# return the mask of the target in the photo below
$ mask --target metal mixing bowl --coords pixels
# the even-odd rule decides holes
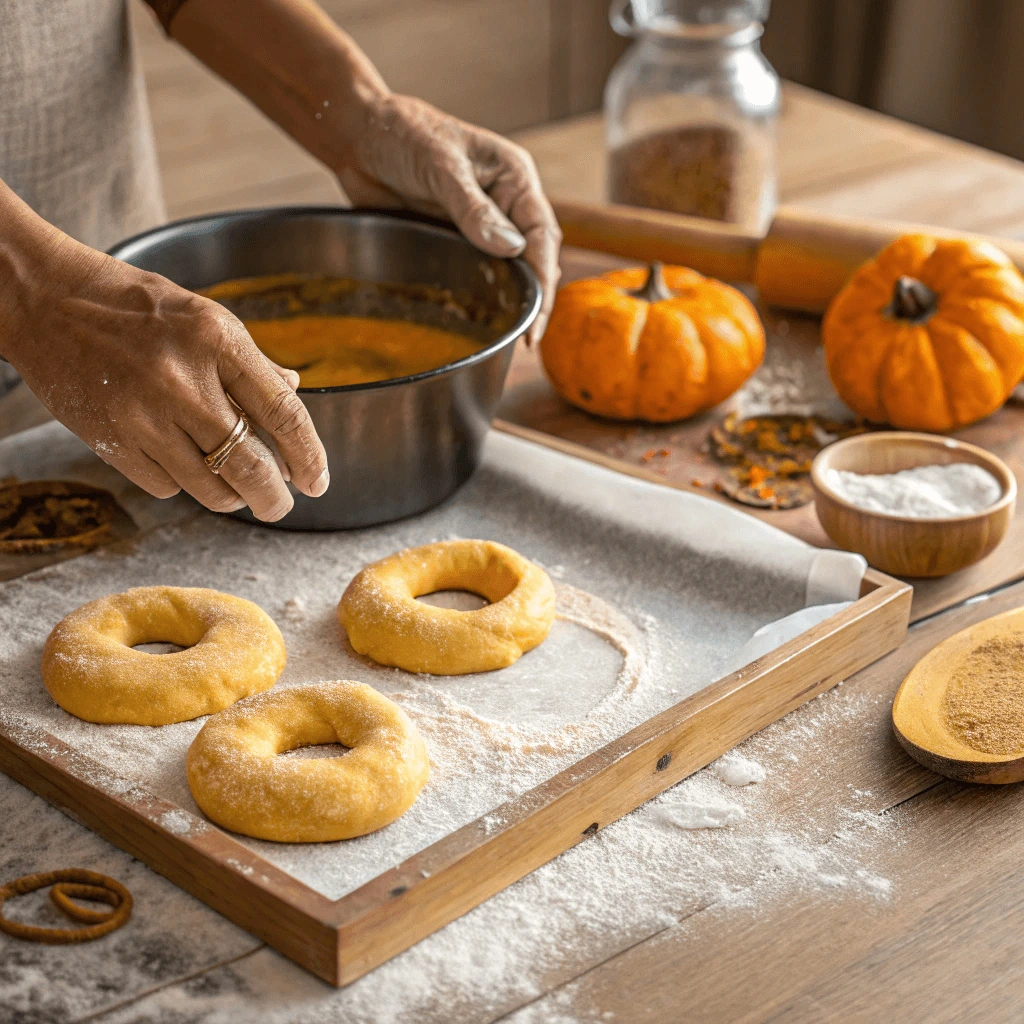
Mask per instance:
[[[367,526],[413,515],[442,502],[467,480],[478,464],[482,442],[496,410],[516,342],[534,321],[540,306],[540,287],[532,270],[522,259],[504,260],[482,254],[449,225],[407,214],[328,208],[297,207],[234,212],[179,221],[123,241],[109,252],[129,264],[161,274],[189,289],[198,290],[228,279],[283,274],[340,277],[389,285],[410,288],[409,316],[463,331],[486,344],[470,357],[426,373],[373,383],[299,391],[326,449],[331,477],[330,489],[322,498],[312,499],[294,491],[295,508],[273,526],[307,530],[330,530]],[[428,302],[422,297],[430,289],[444,290],[447,302]]]

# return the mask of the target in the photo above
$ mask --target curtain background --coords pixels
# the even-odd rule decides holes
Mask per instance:
[[[781,76],[852,101],[1024,160],[1024,0],[773,0],[762,48]]]

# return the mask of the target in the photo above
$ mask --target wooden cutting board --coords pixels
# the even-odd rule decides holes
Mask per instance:
[[[660,425],[604,420],[577,409],[559,397],[546,379],[537,351],[520,346],[512,364],[498,416],[508,424],[549,435],[568,445],[565,450],[578,453],[576,447],[595,453],[608,465],[623,472],[716,497],[710,485],[724,471],[702,451],[710,430],[732,406],[728,402],[705,414],[679,423]],[[910,621],[917,621],[998,586],[1024,577],[1024,515],[1016,516],[1002,544],[986,559],[952,576],[933,580],[907,580],[915,587]],[[1024,487],[1024,405],[1012,399],[999,413],[952,435],[987,449],[1002,458],[1015,473],[1019,486]],[[819,320],[815,316],[762,309],[770,347],[785,344],[795,357],[809,364],[820,358]],[[807,542],[824,547],[834,547],[818,522],[812,503],[793,510],[769,511],[745,507],[747,512]],[[601,273],[627,263],[615,257],[568,247],[562,252],[563,282]]]

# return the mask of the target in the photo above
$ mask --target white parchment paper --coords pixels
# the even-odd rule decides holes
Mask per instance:
[[[285,845],[242,839],[270,860],[329,897],[337,898],[472,820],[485,815],[500,825],[500,806],[608,741],[779,643],[857,597],[864,564],[858,556],[820,551],[718,502],[636,480],[492,431],[481,469],[455,497],[438,509],[396,524],[340,533],[293,533],[252,526],[200,511],[183,499],[163,506],[127,485],[63,428],[51,423],[0,444],[0,475],[81,479],[110,488],[149,533],[127,550],[101,550],[0,585],[0,710],[43,727],[128,780],[174,802],[184,811],[173,823],[177,830],[206,827],[189,793],[184,771],[185,752],[204,720],[163,727],[99,726],[79,721],[55,705],[42,686],[38,667],[43,643],[54,623],[83,602],[133,586],[159,584],[214,587],[257,602],[277,620],[288,646],[288,663],[278,687],[339,678],[361,679],[400,702],[423,732],[434,773],[412,810],[379,833],[342,843]],[[545,567],[557,585],[559,616],[547,641],[507,670],[461,678],[419,676],[377,666],[353,654],[337,621],[335,607],[348,581],[364,565],[403,547],[451,537],[481,537],[504,542]],[[466,607],[469,598],[438,596]]]

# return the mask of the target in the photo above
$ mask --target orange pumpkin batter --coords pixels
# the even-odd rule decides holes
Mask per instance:
[[[200,294],[225,303],[254,296],[285,300],[294,316],[242,321],[260,350],[279,365],[299,371],[301,388],[320,388],[373,382],[422,373],[458,361],[482,349],[482,343],[459,334],[407,320],[345,315],[326,315],[308,312],[309,305],[337,298],[355,290],[359,282],[333,278],[309,279],[290,274],[230,280],[202,290]]]
[[[277,364],[299,371],[301,388],[318,388],[378,381],[426,372],[464,358],[478,351],[482,346],[472,339],[437,328],[400,320],[389,320],[366,317],[301,315],[292,317],[244,322],[259,349]]]

